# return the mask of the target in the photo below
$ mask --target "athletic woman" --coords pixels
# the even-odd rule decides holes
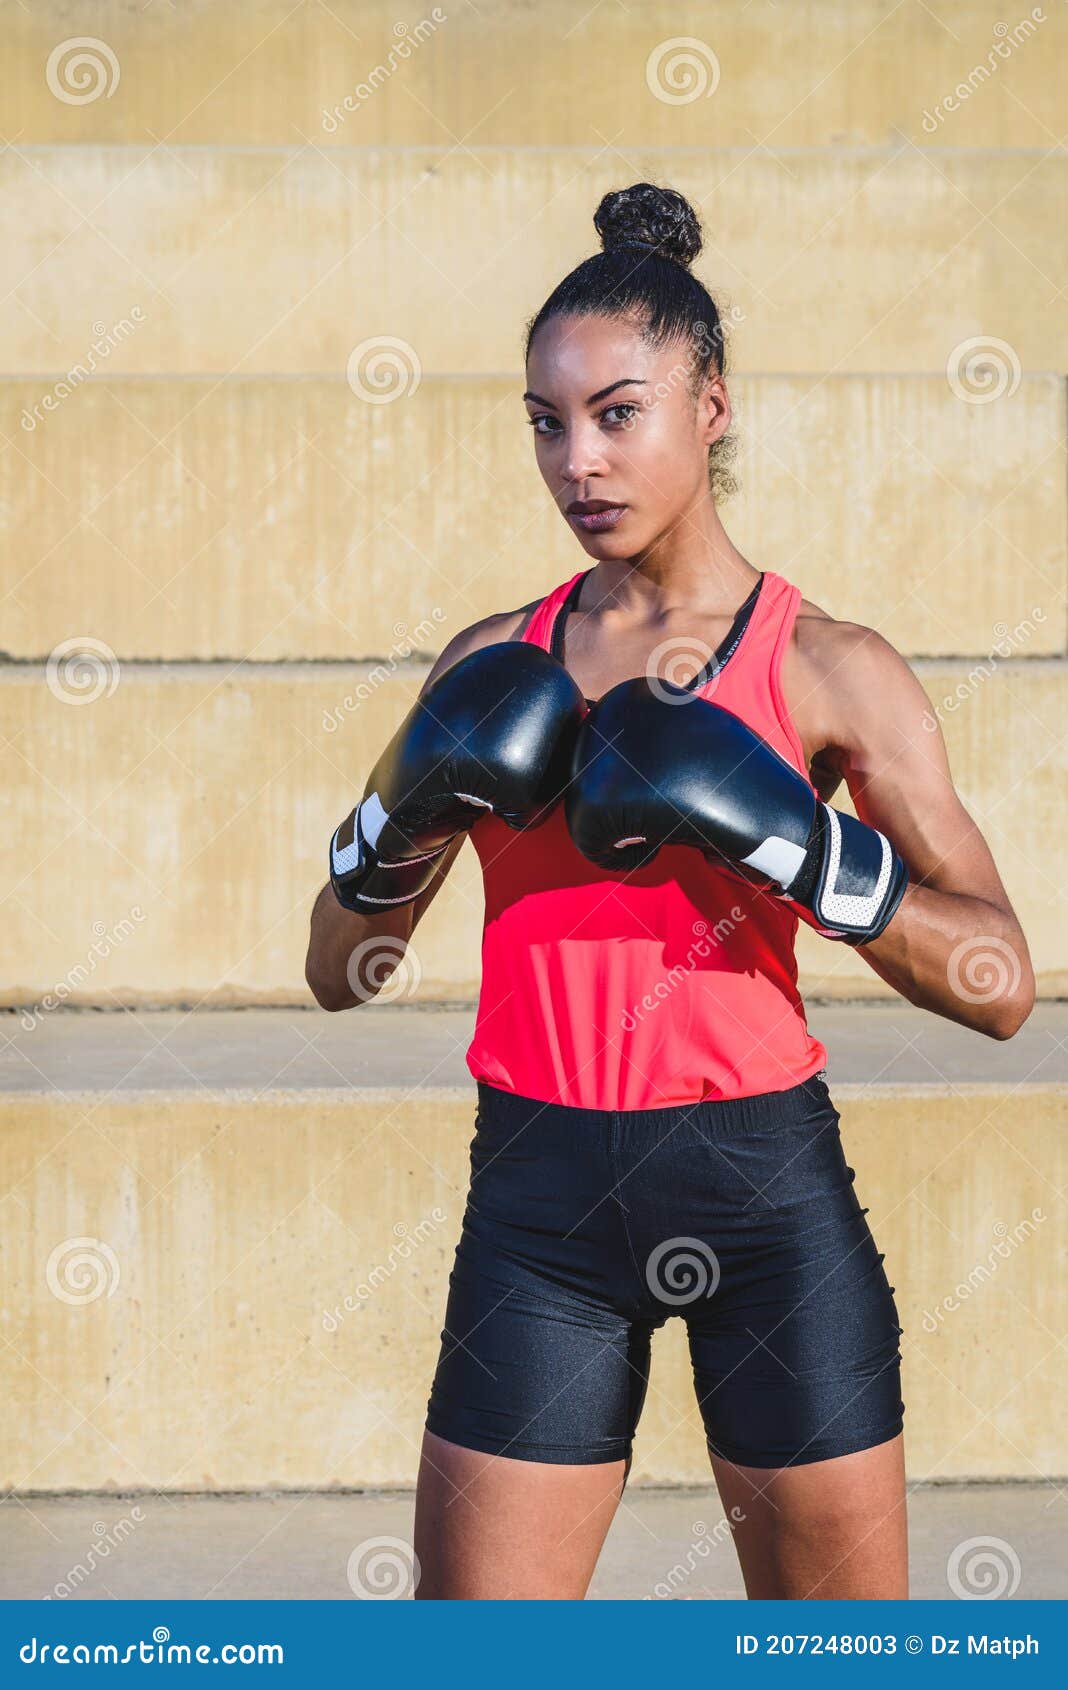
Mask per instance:
[[[907,1000],[1001,1040],[1012,1036],[1031,1010],[1034,986],[1027,946],[983,837],[954,792],[940,729],[907,662],[873,629],[833,618],[777,573],[755,568],[726,535],[716,503],[730,486],[731,414],[719,312],[689,268],[701,248],[698,219],[681,195],[643,183],[605,196],[594,219],[605,249],[565,277],[528,327],[526,404],[541,476],[589,562],[545,598],[478,622],[451,641],[332,846],[331,880],[315,909],[307,978],[323,1007],[341,1009],[374,993],[345,976],[355,946],[378,934],[403,950],[469,832],[485,875],[483,981],[468,1065],[479,1089],[470,1186],[426,1422],[415,1518],[420,1598],[582,1598],[625,1483],[647,1383],[651,1333],[673,1315],[685,1320],[708,1453],[750,1598],[894,1598],[908,1595],[898,1311],[843,1154],[822,1044],[808,1032],[792,953],[799,919],[833,943],[859,945],[866,963]],[[978,1003],[953,991],[952,951],[981,934],[1016,953],[1013,991]],[[857,818],[827,804],[844,780]]]

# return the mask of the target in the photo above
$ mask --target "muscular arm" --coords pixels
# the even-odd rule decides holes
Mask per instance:
[[[1014,1035],[1034,1004],[1035,986],[1029,950],[986,841],[954,789],[942,730],[918,679],[898,652],[873,630],[839,622],[822,632],[824,679],[820,687],[828,743],[813,762],[813,775],[825,799],[843,778],[860,819],[884,833],[898,849],[909,870],[910,884],[897,912],[882,936],[859,950],[876,973],[912,1003],[1001,1040]]]

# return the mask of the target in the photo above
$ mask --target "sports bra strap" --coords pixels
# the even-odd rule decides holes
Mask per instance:
[[[684,690],[695,690],[706,684],[717,675],[739,644],[755,608],[765,577],[763,570],[757,581],[736,614],[727,633],[705,665],[686,684]],[[564,655],[564,632],[567,615],[576,608],[584,582],[592,571],[592,567],[577,578],[560,607],[553,625],[549,648],[552,655],[562,662]]]

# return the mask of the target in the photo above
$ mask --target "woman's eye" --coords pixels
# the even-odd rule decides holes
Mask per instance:
[[[639,411],[640,407],[628,401],[621,401],[615,406],[608,406],[607,411],[602,411],[602,421],[613,416],[617,417],[616,423],[610,423],[610,428],[626,428]],[[552,417],[542,411],[535,417],[527,417],[527,422],[536,434],[556,434],[559,430],[559,417]],[[539,428],[538,423],[556,423],[556,428]]]

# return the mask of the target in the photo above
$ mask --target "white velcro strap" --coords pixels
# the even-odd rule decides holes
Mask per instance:
[[[360,852],[358,831],[350,845],[340,848],[336,845],[341,829],[339,825],[331,841],[331,861],[335,875],[340,877],[354,870],[359,865]]]
[[[787,891],[800,870],[806,855],[804,848],[791,841],[773,835],[768,838],[753,852],[740,860],[777,883]]]
[[[372,848],[376,847],[379,835],[388,818],[387,814],[376,791],[366,797],[359,806],[358,813],[359,829],[366,841]]]
[[[892,849],[885,836],[873,829],[880,842],[881,852],[880,870],[874,887],[869,894],[844,894],[835,890],[841,869],[842,837],[840,819],[832,808],[825,806],[825,815],[829,828],[827,864],[824,879],[824,889],[819,899],[818,918],[832,924],[843,923],[853,928],[868,926],[877,916],[890,882],[893,863]]]

